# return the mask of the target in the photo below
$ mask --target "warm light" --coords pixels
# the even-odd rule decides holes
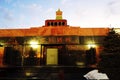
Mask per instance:
[[[0,45],[1,47],[5,45],[4,44],[3,42],[0,42]]]
[[[94,44],[88,44],[88,48],[95,48],[97,46]]]
[[[32,74],[30,72],[26,72],[25,74],[26,76],[30,76]]]
[[[38,42],[36,41],[31,41],[30,44],[31,47],[34,48],[38,48]]]
[[[115,32],[119,34],[120,34],[120,29],[118,28],[114,30],[116,31]]]

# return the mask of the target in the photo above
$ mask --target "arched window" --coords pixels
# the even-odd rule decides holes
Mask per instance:
[[[51,26],[53,26],[53,22],[51,22]]]
[[[61,22],[59,22],[58,25],[61,26]]]
[[[54,26],[57,26],[57,22],[56,23],[55,21]]]
[[[66,25],[65,24],[65,22],[62,22],[62,26]]]
[[[50,26],[50,22],[49,23],[48,21],[47,26]]]

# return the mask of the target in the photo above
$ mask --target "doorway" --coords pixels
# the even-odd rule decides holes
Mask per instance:
[[[46,55],[47,53],[46,58],[46,65],[58,65],[58,48],[47,48],[47,52]]]
[[[58,65],[62,66],[60,65],[65,65],[66,58],[64,57],[67,57],[66,53],[67,55],[66,49],[66,45],[64,44],[43,44],[41,45],[42,47],[41,48],[42,52],[41,50],[42,54],[40,54],[44,56],[43,57],[41,61],[43,62],[41,62],[42,64],[40,65]]]

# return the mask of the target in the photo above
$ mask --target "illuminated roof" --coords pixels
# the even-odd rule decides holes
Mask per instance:
[[[107,32],[108,34],[109,28],[87,28],[73,27],[66,27],[62,26],[64,27],[39,27],[27,29],[1,29],[0,32],[0,37],[10,37],[15,36],[13,37],[17,36],[15,37],[20,36],[22,37],[23,36],[73,36],[71,35],[78,36],[105,36],[106,34]]]

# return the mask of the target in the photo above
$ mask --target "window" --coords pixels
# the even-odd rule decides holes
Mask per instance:
[[[50,22],[49,23],[48,21],[47,26],[50,26]]]
[[[62,26],[66,25],[65,24],[65,22],[62,22]]]
[[[51,26],[53,26],[53,22],[51,22]]]
[[[61,26],[61,22],[57,23],[60,25],[58,26]]]
[[[54,26],[57,26],[57,22],[56,23],[55,21]]]

